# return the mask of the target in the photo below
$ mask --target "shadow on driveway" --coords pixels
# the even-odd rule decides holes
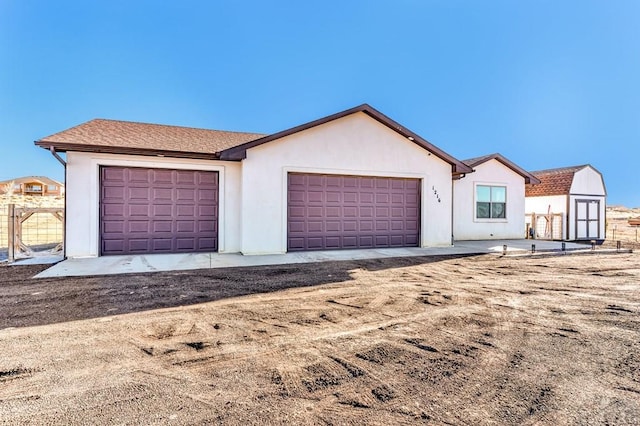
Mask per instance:
[[[183,271],[99,276],[32,279],[34,275],[45,269],[50,265],[0,266],[0,328],[35,326],[164,308],[190,305],[245,295],[351,281],[350,271],[359,268],[374,271],[437,262],[471,255],[447,255],[440,256],[406,257],[266,266],[235,268],[205,269]]]

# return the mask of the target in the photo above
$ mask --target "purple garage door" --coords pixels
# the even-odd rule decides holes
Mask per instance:
[[[168,253],[193,252],[209,252],[218,251],[218,173],[214,172],[120,167],[101,167],[100,223],[101,255],[120,254]]]
[[[419,245],[420,201],[420,181],[415,179],[290,173],[288,177],[288,251],[363,248],[401,247],[414,247]]]

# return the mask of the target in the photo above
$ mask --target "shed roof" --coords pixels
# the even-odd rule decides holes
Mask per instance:
[[[595,168],[587,164],[585,165],[573,166],[536,171],[530,172],[542,182],[538,185],[526,185],[525,190],[525,196],[530,197],[540,196],[563,195],[569,194],[573,181],[575,173],[587,167]]]
[[[520,175],[524,178],[526,184],[539,184],[540,180],[535,176],[517,165],[509,160],[505,157],[498,153],[495,153],[486,155],[465,160],[461,161],[468,166],[472,168],[491,160],[495,160],[501,163],[516,173]]]

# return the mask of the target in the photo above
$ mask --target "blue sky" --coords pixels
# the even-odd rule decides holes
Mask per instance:
[[[596,1],[477,1],[473,0],[315,1],[64,1],[0,0],[0,147],[0,179],[33,174],[63,179],[62,166],[46,151],[35,147],[32,141],[96,117],[270,134],[366,102],[461,160],[497,151],[528,170],[591,163],[604,174],[611,204],[640,206],[640,37],[640,2],[636,0]]]

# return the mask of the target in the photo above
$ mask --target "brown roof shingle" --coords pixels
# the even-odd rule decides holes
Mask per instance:
[[[574,166],[530,172],[542,182],[537,185],[526,185],[525,190],[525,196],[529,197],[559,195],[566,195],[570,193],[570,189],[573,182],[574,174],[578,171],[588,166],[586,165],[582,165],[578,166]]]
[[[70,151],[125,152],[143,152],[160,154],[164,152],[173,154],[184,153],[177,156],[192,156],[208,158],[225,149],[232,147],[263,137],[263,134],[224,131],[165,125],[101,119],[95,119],[36,141],[36,145],[47,148],[52,146],[59,151]]]

